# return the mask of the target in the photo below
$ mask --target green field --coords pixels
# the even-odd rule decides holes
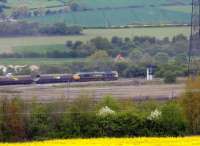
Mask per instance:
[[[109,39],[110,39],[114,36],[126,37],[143,36],[153,36],[159,38],[169,37],[170,39],[174,36],[179,34],[183,34],[189,37],[190,31],[189,27],[149,27],[147,28],[137,28],[115,29],[88,29],[84,30],[84,35],[78,36],[65,36],[43,37],[26,37],[4,38],[0,38],[0,45],[1,43],[0,51],[1,53],[10,52],[16,52],[20,53],[25,52],[31,52],[44,53],[48,51],[52,51],[57,50],[62,51],[66,50],[65,46],[64,45],[67,40],[77,41],[80,40],[84,42],[86,42],[91,39],[98,36],[105,37]],[[4,65],[14,64],[18,65],[31,64],[49,64],[53,65],[60,64],[64,64],[69,63],[73,61],[82,61],[84,60],[74,59],[47,59],[42,58],[38,59],[0,59],[0,64],[6,64]]]
[[[174,11],[178,12],[191,13],[192,11],[192,7],[188,5],[189,6],[172,6],[164,7],[165,9]]]
[[[31,9],[32,8],[48,7],[50,6],[61,5],[62,3],[58,0],[6,0],[8,1],[7,5],[11,7],[15,7],[14,8],[21,6],[26,6]]]
[[[64,51],[62,52],[66,51],[66,48],[64,44],[59,44],[55,45],[53,44],[51,45],[41,45],[25,46],[21,46],[15,47],[14,51],[17,52],[21,52],[26,53],[31,52],[35,53],[44,54],[48,52],[60,50],[58,51]]]
[[[67,59],[62,59],[46,58],[10,58],[2,59],[1,57],[0,62],[0,64],[3,65],[34,65],[32,64],[37,65],[62,65],[78,61],[84,61],[84,59],[71,59],[65,58]]]
[[[156,0],[7,0],[7,6],[13,7],[26,6],[29,8],[35,8],[48,7],[62,5],[66,5],[70,2],[75,2],[86,7],[91,8],[97,8],[114,7],[112,8],[120,7],[124,7],[134,5],[143,5],[148,6],[154,4],[155,6],[159,6],[163,4],[181,4],[188,4],[192,2],[189,0],[181,0],[181,3],[180,0],[159,0],[160,1]]]
[[[190,17],[189,13],[181,12],[172,10],[164,9],[166,8],[147,7],[144,7],[140,8],[125,8],[115,9],[101,10],[97,9],[92,11],[70,12],[65,14],[57,14],[45,16],[37,16],[26,19],[23,19],[32,22],[38,22],[44,24],[52,24],[58,22],[64,22],[69,25],[78,25],[86,27],[102,27],[121,26],[135,24],[153,24],[151,25],[157,24],[155,25],[164,24],[185,24],[189,23],[190,19]]]
[[[31,10],[39,8],[40,10],[42,9],[45,11],[49,9],[53,11],[56,10],[63,9],[63,7],[72,3],[77,3],[81,9],[86,9],[86,11],[81,11],[64,13],[60,13],[44,16],[36,16],[24,19],[31,22],[37,22],[45,24],[50,24],[58,22],[64,22],[69,25],[79,25],[87,27],[99,27],[122,26],[132,24],[184,24],[190,22],[190,16],[189,12],[191,12],[191,0],[7,0],[8,2],[6,5],[10,8],[5,11],[10,11],[21,6],[25,6]]]
[[[93,38],[98,36],[105,37],[109,39],[110,39],[114,36],[126,37],[143,36],[153,36],[159,38],[169,37],[170,38],[178,34],[183,34],[189,37],[190,31],[189,27],[148,27],[146,28],[137,28],[117,29],[87,29],[83,31],[84,35],[78,36],[64,36],[44,37],[45,36],[39,37],[40,36],[34,37],[24,37],[4,38],[0,38],[0,44],[1,44],[0,48],[0,52],[16,52],[20,51],[25,52],[29,51],[36,52],[40,51],[41,52],[45,52],[50,49],[50,50],[61,49],[61,50],[65,49],[63,46],[67,40],[77,41],[78,40],[85,42]]]

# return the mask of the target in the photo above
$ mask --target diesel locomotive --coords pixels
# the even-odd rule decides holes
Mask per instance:
[[[34,76],[14,76],[4,77],[0,77],[0,86],[9,85],[19,85],[38,84],[52,84],[57,83],[76,82],[80,82],[99,81],[112,81],[117,80],[119,76],[117,71],[110,71],[108,72],[82,72],[74,74],[55,75],[39,75],[32,77]]]

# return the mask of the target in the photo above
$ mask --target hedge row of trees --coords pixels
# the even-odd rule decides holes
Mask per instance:
[[[158,39],[154,37],[140,37],[128,38],[130,37],[123,38],[115,36],[110,40],[106,38],[101,37],[97,37],[92,39],[87,42],[78,41],[72,42],[74,41],[68,41],[62,46],[55,46],[56,49],[52,49],[55,51],[47,51],[46,53],[34,52],[29,52],[23,53],[17,52],[13,54],[4,54],[0,57],[7,57],[18,58],[22,57],[31,58],[39,58],[43,57],[50,58],[84,58],[89,56],[93,54],[97,51],[106,51],[110,57],[115,57],[119,54],[127,58],[127,57],[136,63],[143,61],[154,62],[163,64],[173,59],[180,63],[184,63],[187,62],[187,57],[186,59],[189,40],[183,35],[177,35],[171,40],[167,37],[162,39]],[[18,23],[9,23],[11,24],[4,23],[0,23],[0,36],[19,35],[37,35],[41,34],[46,35],[50,35],[81,34],[83,30],[79,27],[73,26],[75,27],[68,27],[63,23],[58,23],[51,26],[45,26],[41,27],[36,23],[32,23],[20,22]],[[59,47],[65,47],[67,51],[59,51]],[[200,55],[198,52],[194,55]]]
[[[158,39],[154,37],[137,37],[131,38],[125,37],[127,38],[123,38],[116,36],[112,37],[112,39],[110,40],[106,38],[101,37],[97,37],[92,39],[86,43],[79,41],[74,42],[70,41],[66,41],[66,47],[69,48],[74,55],[74,57],[85,57],[90,55],[94,53],[95,51],[102,50],[106,51],[109,55],[110,56],[114,57],[118,54],[121,53],[124,57],[128,57],[134,61],[138,61],[138,62],[145,56],[144,58],[152,58],[151,62],[155,62],[157,59],[161,63],[165,63],[172,58],[176,59],[178,61],[182,61],[184,62],[185,57],[186,57],[188,45],[188,38],[183,35],[177,35],[170,40],[169,38]]]
[[[178,100],[173,100],[162,103],[152,100],[140,102],[135,102],[131,99],[118,100],[110,95],[104,97],[99,101],[94,100],[89,94],[83,93],[77,98],[73,100],[68,100],[68,98],[60,98],[55,101],[40,103],[35,97],[31,102],[27,102],[18,98],[11,99],[1,98],[0,111],[0,141],[14,141],[37,140],[60,138],[81,138],[104,137],[156,136],[180,136],[196,134],[200,134],[200,91],[200,77],[197,78],[192,78],[188,80],[185,92]]]
[[[181,108],[177,103],[172,101],[161,106],[157,103],[152,101],[138,104],[135,104],[131,101],[116,101],[113,97],[109,96],[104,97],[102,100],[95,105],[87,95],[83,95],[72,102],[71,103],[63,100],[58,101],[54,103],[44,104],[33,103],[27,106],[23,101],[18,98],[12,99],[13,100],[3,99],[1,102],[0,136],[0,141],[13,141],[36,140],[40,140],[58,138],[77,138],[106,137],[143,136],[179,136],[185,135],[187,131],[185,118],[181,114]]]
[[[80,72],[99,71],[108,71],[115,70],[119,72],[120,77],[129,78],[134,78],[139,77],[143,78],[146,77],[146,64],[136,64],[130,61],[114,62],[111,58],[107,56],[105,52],[97,52],[97,54],[94,54],[84,61],[78,61],[70,62],[65,64],[57,65],[48,64],[44,65],[40,65],[40,70],[38,71],[42,74],[60,74],[73,73]],[[176,77],[183,77],[187,76],[188,71],[187,70],[187,66],[185,65],[180,65],[175,62],[171,62],[164,65],[159,65],[155,68],[154,73],[155,77],[162,78],[166,78],[165,82],[169,83],[173,83],[176,82]],[[23,68],[17,72],[16,72],[12,69],[8,68],[8,72],[12,72],[15,75],[28,75],[32,74],[30,68],[26,67]],[[3,75],[3,73],[0,69],[0,75]]]
[[[4,37],[7,36],[27,36],[44,35],[80,35],[82,32],[82,28],[78,26],[66,26],[66,24],[64,23],[58,23],[51,25],[45,25],[47,26],[40,25],[37,23],[18,22],[17,22],[1,22],[0,25],[0,36]]]
[[[86,58],[94,54],[99,51],[105,51],[110,57],[115,58],[119,53],[125,58],[129,59],[136,64],[142,63],[155,64],[165,64],[169,62],[174,61],[180,64],[187,64],[187,54],[188,42],[187,38],[182,35],[179,35],[174,37],[172,41],[167,38],[160,40],[153,37],[134,37],[133,39],[129,38],[125,38],[125,39],[117,37],[113,37],[111,41],[106,38],[99,37],[92,39],[86,43],[79,41],[73,42],[68,40],[65,45],[67,51],[59,51],[59,47],[65,47],[63,46],[55,46],[58,47],[55,51],[47,51],[46,53],[34,52],[28,51],[30,52],[18,52],[11,54],[2,54],[1,57],[10,58],[23,58],[21,57],[30,58]],[[60,34],[65,32],[61,30],[66,26],[63,24],[56,24],[56,30],[48,28],[44,28],[41,32],[43,34]],[[71,30],[71,34],[78,34],[82,32],[76,31]],[[0,36],[1,34],[1,27],[0,29]],[[200,54],[196,53],[195,55],[200,55]]]
[[[119,72],[121,77],[144,77],[146,74],[146,66],[150,64],[157,66],[155,73],[156,77],[165,77],[174,82],[174,78],[170,79],[171,77],[182,76],[187,76],[187,50],[188,40],[186,36],[180,35],[176,35],[171,41],[169,38],[157,39],[154,37],[143,37],[125,38],[121,38],[116,36],[109,40],[106,38],[99,37],[92,39],[86,43],[79,41],[73,42],[68,40],[65,45],[66,47],[66,51],[59,51],[59,48],[55,51],[48,52],[44,54],[34,52],[22,53],[6,54],[2,54],[1,57],[7,57],[5,58],[16,57],[39,58],[43,57],[52,58],[83,58],[84,61],[76,61],[69,64],[59,65],[61,66],[53,65],[45,65],[41,66],[41,73],[63,73],[70,72],[72,73],[82,71],[89,71],[116,70]],[[123,54],[124,60],[117,60],[113,59],[119,54]],[[196,53],[197,57],[200,54]]]

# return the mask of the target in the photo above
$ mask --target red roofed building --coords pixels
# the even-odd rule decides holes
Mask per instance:
[[[125,59],[122,54],[118,54],[115,59],[116,62],[121,61],[125,61]]]

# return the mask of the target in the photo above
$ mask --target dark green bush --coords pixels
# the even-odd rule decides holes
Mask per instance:
[[[51,129],[50,130],[50,125],[53,123],[50,123],[49,118],[50,120],[49,112],[46,106],[38,105],[34,105],[33,110],[32,108],[31,114],[28,120],[27,126],[27,137],[28,139],[32,139],[36,140],[38,139],[42,140],[43,139],[47,139],[49,137],[49,133]]]
[[[176,76],[173,72],[169,72],[169,71],[165,73],[164,78],[164,82],[166,83],[170,83],[168,84],[172,83],[175,83],[176,81]]]
[[[144,132],[145,136],[181,136],[186,134],[187,128],[187,124],[183,115],[182,112],[180,105],[178,103],[171,101],[170,102],[161,107],[161,116],[156,119],[145,119],[144,122],[145,130]]]
[[[89,138],[102,136],[98,134],[99,130],[97,124],[96,116],[94,114],[90,113],[74,114],[72,113],[71,115],[72,125],[70,125],[71,127],[71,129],[73,137],[76,137]]]
[[[183,109],[184,114],[187,120],[189,127],[189,132],[195,134],[195,135],[199,135],[200,133],[200,91],[200,76],[196,77],[193,77],[189,78],[187,82],[186,87],[185,93],[180,97]]]
[[[163,126],[160,120],[150,120],[146,118],[147,119],[144,119],[142,126],[143,124],[143,128],[140,134],[140,135],[147,136],[166,136],[166,132],[168,131],[164,131]]]
[[[111,95],[107,95],[103,97],[97,105],[97,109],[99,109],[107,106],[108,107],[112,109],[113,110],[119,110],[120,106],[119,102]]]
[[[107,137],[112,137],[135,136],[139,136],[139,132],[141,129],[141,125],[142,121],[139,117],[134,115],[130,113],[119,113],[117,114],[111,115],[103,117],[98,117],[98,124],[97,124],[99,128],[100,136]]]
[[[16,113],[23,111],[17,100],[10,101],[5,99],[1,106],[3,106],[1,113],[3,116],[0,120],[0,133],[2,141],[35,140],[55,139],[64,138],[82,138],[105,137],[122,137],[145,136],[181,136],[185,134],[187,129],[187,123],[186,123],[180,107],[176,102],[171,102],[159,105],[152,101],[146,102],[137,106],[129,101],[129,104],[125,103],[123,104],[116,100],[109,96],[102,99],[95,107],[93,101],[85,94],[78,98],[68,104],[64,103],[53,103],[43,104],[35,103],[29,106],[29,112],[28,116],[22,116]],[[107,106],[109,110],[113,110],[108,114],[100,114],[100,111]],[[151,112],[159,111],[160,114],[156,117],[150,118]]]
[[[1,102],[1,110],[0,133],[1,137],[0,139],[4,141],[20,141],[24,140],[26,136],[24,130],[25,132],[25,123],[23,115],[21,115],[17,114],[22,112],[22,101],[18,98],[14,98],[10,100],[6,99],[8,98],[3,98]]]
[[[162,111],[161,122],[163,126],[163,130],[166,132],[165,135],[172,136],[172,135],[175,136],[184,135],[186,131],[186,121],[183,115],[181,107],[178,103],[171,101],[163,106],[161,110]]]

